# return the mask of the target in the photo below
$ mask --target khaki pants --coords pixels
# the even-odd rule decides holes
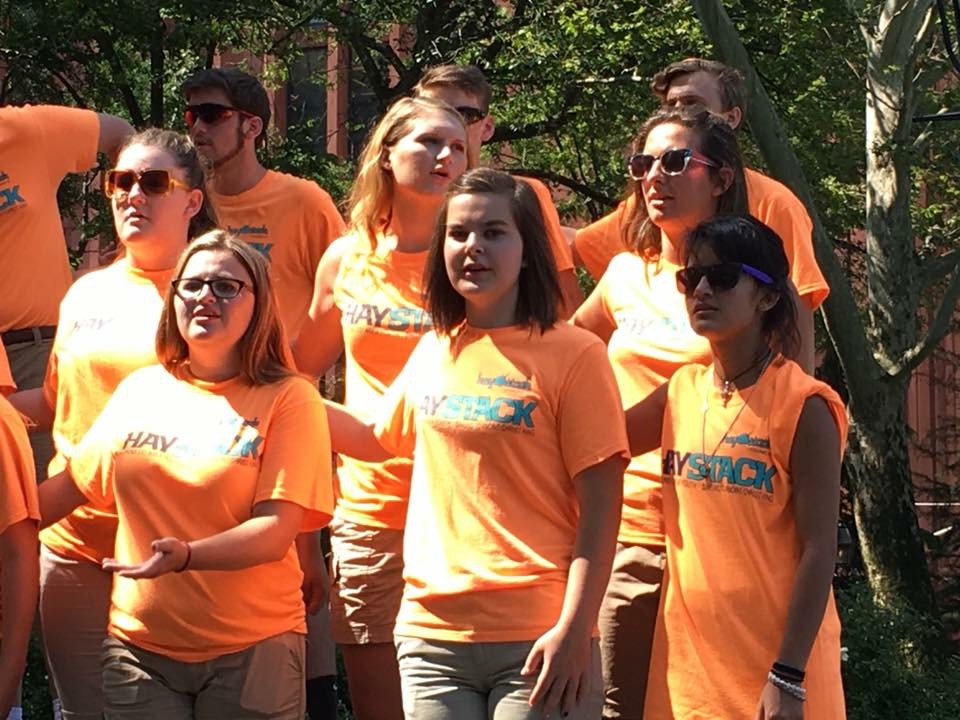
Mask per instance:
[[[592,674],[591,689],[583,702],[563,717],[558,710],[545,719],[538,707],[530,707],[529,700],[536,681],[536,675],[527,677],[520,674],[534,642],[472,643],[447,642],[397,636],[396,640],[402,685],[404,715],[407,720],[549,720],[562,717],[566,720],[596,720],[600,717],[603,700],[598,642],[593,640]]]
[[[41,545],[40,568],[40,617],[45,653],[52,681],[61,702],[64,720],[101,720],[103,709],[100,657],[107,625],[113,576],[92,562],[65,558]]]
[[[603,675],[605,690],[604,717],[628,720],[640,720],[643,716],[647,679],[653,637],[658,611],[665,558],[663,548],[618,544],[610,579],[599,615]]]
[[[244,651],[218,657],[206,662],[187,663],[147,651],[112,637],[104,640],[102,660],[106,720],[303,720],[306,709],[304,665],[304,636],[293,631],[262,640]]]
[[[53,345],[53,340],[38,339],[29,342],[6,345],[5,349],[13,378],[20,390],[42,387],[46,371],[48,359]],[[46,478],[48,465],[54,454],[51,434],[46,431],[29,433],[30,441],[33,452],[38,482]]]

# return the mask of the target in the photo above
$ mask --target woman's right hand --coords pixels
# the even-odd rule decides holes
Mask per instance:
[[[802,701],[778,688],[768,681],[764,686],[756,711],[755,720],[803,720],[804,713]]]
[[[166,537],[154,541],[151,545],[154,554],[142,563],[131,565],[119,563],[115,558],[105,558],[102,562],[102,568],[107,571],[114,572],[121,576],[136,579],[151,579],[172,572],[184,570],[190,556],[190,549],[187,543],[175,537]]]

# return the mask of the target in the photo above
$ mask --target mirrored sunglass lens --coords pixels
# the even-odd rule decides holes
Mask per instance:
[[[678,174],[684,171],[687,165],[690,155],[687,150],[679,149],[666,151],[660,158],[661,165],[665,173]]]
[[[241,286],[238,281],[224,278],[210,280],[211,289],[216,297],[226,299],[235,297],[240,293]]]

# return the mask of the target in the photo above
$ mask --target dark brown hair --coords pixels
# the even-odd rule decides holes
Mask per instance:
[[[698,72],[710,73],[716,80],[724,112],[738,107],[745,117],[748,96],[744,76],[740,71],[717,61],[700,58],[689,58],[672,63],[654,75],[650,88],[660,100],[664,102],[671,86],[676,80],[684,76]]]
[[[444,255],[448,206],[451,198],[464,194],[493,194],[506,198],[509,202],[513,219],[520,233],[523,245],[515,321],[538,327],[542,333],[555,324],[561,295],[553,256],[547,240],[547,235],[538,199],[531,187],[504,172],[487,168],[476,168],[465,173],[452,184],[441,207],[425,265],[424,278],[426,305],[438,334],[448,334],[465,319],[465,300],[453,286],[447,272]]]
[[[691,256],[695,256],[703,248],[709,248],[720,262],[732,262],[745,263],[769,275],[773,280],[773,285],[766,286],[780,296],[773,308],[763,313],[762,330],[769,345],[790,358],[796,358],[801,342],[797,321],[797,311],[789,276],[789,264],[780,235],[752,215],[737,215],[717,216],[701,223],[689,234],[685,248],[681,253],[685,266]]]
[[[245,111],[262,119],[262,128],[256,139],[258,147],[265,140],[267,128],[271,115],[269,99],[266,90],[257,78],[236,68],[207,68],[194,73],[181,86],[182,95],[189,102],[190,95],[197,90],[214,89],[224,92],[232,107]]]
[[[651,131],[656,127],[666,124],[676,124],[693,130],[697,138],[697,150],[720,167],[709,167],[710,175],[716,182],[720,182],[720,169],[729,168],[734,175],[729,186],[717,199],[716,214],[746,213],[748,199],[743,163],[735,132],[723,118],[698,107],[692,108],[662,108],[646,121],[631,146],[631,152],[641,152]],[[648,260],[656,260],[662,250],[660,230],[649,217],[639,181],[632,181],[628,187],[628,195],[635,195],[636,202],[630,204],[622,226],[624,246]]]
[[[288,343],[280,319],[277,303],[268,272],[268,263],[261,253],[235,236],[223,230],[214,230],[194,240],[182,253],[172,275],[173,281],[180,278],[186,265],[192,256],[201,251],[224,251],[230,253],[239,261],[251,278],[254,297],[254,310],[248,327],[239,341],[242,374],[251,384],[264,385],[280,381],[296,374]],[[174,375],[189,360],[189,346],[178,327],[174,293],[171,285],[167,292],[156,335],[156,353],[161,364]]]

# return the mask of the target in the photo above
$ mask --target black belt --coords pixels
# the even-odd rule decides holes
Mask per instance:
[[[7,331],[2,333],[2,342],[4,346],[8,346],[21,343],[34,342],[53,339],[56,333],[56,326],[40,326],[38,327]]]

